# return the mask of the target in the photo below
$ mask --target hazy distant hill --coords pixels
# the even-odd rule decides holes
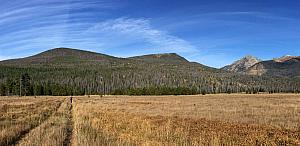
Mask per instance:
[[[254,76],[244,75],[213,68],[194,62],[190,62],[184,58],[174,53],[160,54],[155,54],[125,58],[120,58],[98,53],[80,50],[64,48],[56,48],[36,55],[24,58],[2,61],[0,63],[0,95],[10,95],[19,94],[20,76],[22,80],[28,80],[27,73],[31,80],[21,89],[31,95],[61,95],[102,94],[156,94],[154,95],[167,94],[225,93],[242,92],[254,93],[259,92],[296,92],[300,91],[300,82],[291,78],[287,78],[263,76]]]

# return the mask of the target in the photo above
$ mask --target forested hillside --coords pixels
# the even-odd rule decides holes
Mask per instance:
[[[56,48],[27,58],[4,61],[0,62],[0,95],[67,95],[100,94],[118,94],[141,95],[185,94],[231,93],[242,92],[250,93],[267,92],[273,93],[278,92],[300,92],[300,82],[299,78],[290,78],[266,76],[254,76],[237,74],[213,68],[197,63],[190,62],[176,54],[157,54],[127,58],[119,58],[97,53],[79,50],[63,48]]]

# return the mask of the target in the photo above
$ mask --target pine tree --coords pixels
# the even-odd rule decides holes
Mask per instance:
[[[21,83],[21,87],[20,85],[21,91],[21,95],[23,95],[27,96],[31,94],[33,94],[33,89],[32,91],[30,80],[31,80],[29,75],[30,74],[26,73],[21,76],[21,81],[20,81]]]
[[[4,84],[0,84],[0,96],[6,96],[6,90],[7,92],[5,85]]]

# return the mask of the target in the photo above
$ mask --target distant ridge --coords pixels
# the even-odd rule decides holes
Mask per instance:
[[[271,60],[262,61],[251,56],[247,56],[239,60],[228,66],[226,66],[222,68],[221,69],[233,72],[251,75],[256,75],[260,76],[265,75],[271,76],[288,77],[300,77],[300,57],[298,56],[293,56],[287,55],[282,57]]]
[[[247,70],[246,73],[250,75],[268,75],[272,76],[291,77],[300,77],[300,57],[296,56],[285,56],[274,60],[262,61],[254,65]]]
[[[0,61],[0,65],[21,66],[33,66],[37,67],[41,66],[56,67],[68,67],[72,66],[83,67],[93,66],[97,67],[102,66],[127,66],[129,65],[133,67],[142,66],[146,64],[151,65],[157,65],[159,64],[164,65],[173,64],[171,65],[181,64],[185,64],[188,66],[199,68],[199,66],[203,70],[210,70],[216,71],[216,69],[208,67],[204,65],[194,62],[190,62],[183,57],[175,53],[151,54],[147,55],[137,56],[126,58],[120,58],[104,54],[88,51],[78,49],[66,48],[54,48],[29,57]]]
[[[286,55],[285,56],[278,58],[274,59],[274,61],[279,62],[285,62],[290,60],[294,60],[292,59],[296,60],[300,60],[300,56],[296,56]]]
[[[179,54],[173,53],[165,53],[163,54],[154,54],[138,56],[130,57],[132,59],[140,60],[148,62],[163,62],[182,63],[186,63],[190,62],[183,57],[178,55]]]

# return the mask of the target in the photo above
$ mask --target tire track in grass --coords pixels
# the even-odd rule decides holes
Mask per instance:
[[[72,145],[73,131],[74,127],[73,129],[74,124],[73,121],[73,113],[72,115],[73,110],[73,106],[71,102],[68,103],[70,103],[69,106],[70,106],[69,108],[68,115],[67,113],[68,119],[66,129],[66,134],[67,134],[65,139],[63,143],[64,146],[70,146]]]
[[[7,141],[6,145],[7,143],[7,146],[14,146],[18,144],[22,139],[26,137],[26,135],[27,135],[34,129],[38,127],[49,119],[50,117],[56,113],[56,112],[61,106],[63,102],[62,100],[54,109],[52,113],[48,115],[46,115],[42,122],[41,121],[38,125],[34,125],[29,128],[25,130],[20,132],[17,136],[12,138],[8,141]]]
[[[71,105],[68,101],[67,98],[62,104],[62,105],[56,112],[53,116],[52,116],[45,122],[36,128],[31,131],[31,132],[27,134],[27,136],[18,143],[18,146],[28,146],[37,145],[35,146],[44,145],[58,145],[62,146],[67,145],[72,145],[70,144],[69,144],[72,138],[72,118],[70,112],[71,114]]]

